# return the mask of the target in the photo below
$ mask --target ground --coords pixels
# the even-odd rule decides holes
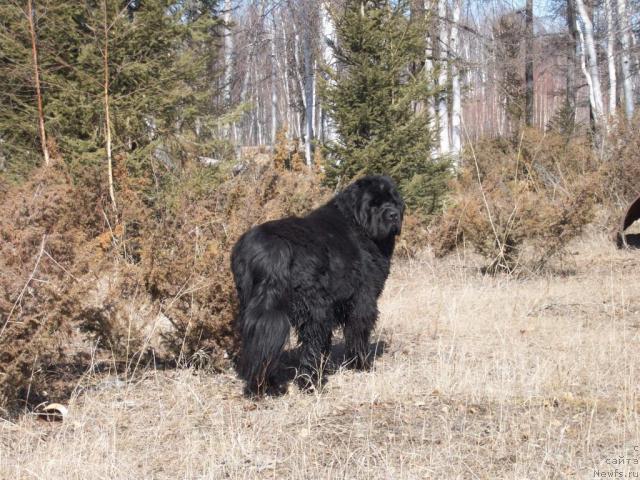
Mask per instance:
[[[266,478],[285,479],[445,479],[640,478],[640,344],[640,252],[618,251],[605,236],[593,235],[574,243],[556,271],[529,278],[481,275],[473,256],[460,253],[437,261],[427,252],[418,259],[397,261],[380,304],[381,316],[376,339],[382,351],[372,372],[358,373],[342,369],[332,375],[322,394],[302,394],[293,387],[288,395],[256,402],[241,397],[241,385],[232,372],[217,375],[188,370],[145,372],[134,380],[84,378],[69,404],[69,413],[63,422],[44,422],[28,414],[13,422],[0,420],[0,478],[86,479]]]

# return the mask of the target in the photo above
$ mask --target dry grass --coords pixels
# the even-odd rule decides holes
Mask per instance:
[[[163,372],[149,371],[134,381],[86,377],[71,402],[69,417],[62,423],[45,423],[27,414],[15,423],[0,423],[0,478],[95,479],[149,478],[425,479],[487,479],[596,478],[593,472],[626,472],[640,476],[640,403],[638,399],[640,310],[639,253],[616,251],[606,238],[594,236],[573,243],[569,250],[574,253],[558,273],[531,279],[480,275],[472,258],[461,255],[435,260],[427,254],[420,260],[398,262],[382,299],[379,335],[388,345],[372,373],[340,371],[332,376],[323,394],[305,395],[294,389],[288,395],[256,403],[241,397],[241,385],[232,373],[214,375],[188,370]],[[630,460],[624,465],[610,464],[622,457]]]

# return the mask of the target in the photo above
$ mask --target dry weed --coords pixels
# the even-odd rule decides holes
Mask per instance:
[[[325,200],[330,192],[322,188],[315,174],[282,170],[250,164],[240,175],[218,178],[203,166],[185,170],[160,191],[150,192],[151,184],[144,178],[130,178],[124,157],[117,158],[116,169],[118,212],[111,211],[97,171],[72,181],[60,163],[51,169],[41,168],[26,185],[2,187],[1,247],[0,320],[0,410],[2,414],[52,398],[62,398],[69,384],[61,385],[63,392],[53,388],[57,368],[81,354],[82,361],[74,369],[81,372],[95,347],[118,370],[127,372],[150,364],[193,364],[219,370],[227,366],[236,346],[232,324],[235,306],[235,294],[229,266],[229,251],[239,236],[252,225],[278,217],[305,213]],[[147,201],[151,192],[160,199],[154,203]]]
[[[540,136],[538,132],[526,130],[517,145],[505,140],[492,140],[469,148],[463,169],[455,183],[450,206],[432,229],[431,236],[436,253],[443,255],[463,243],[471,245],[488,260],[487,271],[526,272],[539,271],[555,256],[562,253],[569,240],[579,235],[593,217],[593,209],[598,192],[600,177],[596,169],[597,165],[586,145],[577,140],[568,141],[557,135]]]
[[[397,262],[383,296],[377,339],[387,344],[373,372],[337,371],[321,394],[305,395],[294,389],[287,395],[255,403],[241,397],[242,386],[232,372],[215,375],[193,370],[150,371],[138,382],[85,377],[69,405],[69,417],[62,423],[45,423],[30,415],[0,425],[0,478],[231,478],[271,478],[286,479],[333,478],[402,479],[595,478],[594,472],[624,472],[628,479],[639,473],[637,447],[640,443],[638,340],[640,284],[634,280],[640,263],[634,254],[618,250],[602,235],[571,241],[573,277],[545,275],[524,279],[506,275],[485,276],[478,272],[474,257],[435,259],[429,256]],[[623,457],[626,464],[611,464]]]

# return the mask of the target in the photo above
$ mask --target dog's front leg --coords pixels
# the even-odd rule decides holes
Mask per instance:
[[[360,370],[366,370],[372,367],[373,360],[369,354],[369,341],[371,333],[376,323],[378,314],[376,301],[365,297],[355,304],[351,313],[344,326],[344,334],[346,350],[346,361],[348,366]]]

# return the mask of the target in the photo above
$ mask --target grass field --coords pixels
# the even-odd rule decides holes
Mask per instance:
[[[603,237],[591,236],[574,243],[557,271],[529,279],[481,275],[472,256],[454,255],[439,261],[426,254],[421,259],[397,262],[380,304],[381,316],[375,339],[385,347],[372,372],[360,373],[340,370],[331,376],[322,394],[303,394],[293,387],[286,396],[255,402],[241,397],[241,385],[232,372],[216,375],[193,371],[147,371],[130,381],[114,378],[85,378],[70,402],[66,421],[46,423],[28,414],[14,422],[0,421],[0,478],[93,479],[273,478],[280,479],[469,479],[640,478],[640,341],[640,253],[619,251]]]

